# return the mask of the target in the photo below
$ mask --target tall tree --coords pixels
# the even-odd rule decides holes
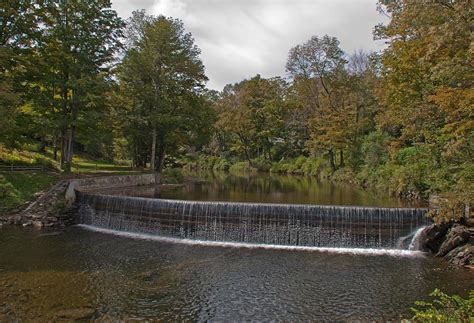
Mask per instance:
[[[21,126],[18,122],[20,113],[19,108],[20,104],[25,101],[23,94],[26,74],[30,66],[29,61],[31,54],[32,48],[38,40],[40,27],[39,26],[42,2],[40,1],[36,4],[32,1],[5,1],[0,3],[0,113],[2,116],[0,119],[0,138],[3,142],[11,145],[16,143],[22,131]]]
[[[301,45],[298,45],[291,49],[288,58],[286,67],[291,76],[296,82],[304,85],[298,88],[305,90],[305,95],[309,96],[305,101],[313,108],[311,137],[312,136],[313,147],[326,150],[333,170],[336,168],[335,161],[335,149],[342,149],[339,137],[339,131],[331,131],[331,129],[322,129],[323,124],[330,127],[332,122],[338,122],[337,118],[324,118],[332,114],[334,117],[340,107],[337,106],[340,100],[335,94],[336,84],[339,78],[343,77],[344,71],[344,67],[347,62],[344,57],[344,53],[339,47],[339,42],[337,38],[326,35],[320,38],[314,35],[309,41]],[[321,138],[321,131],[325,132],[328,136],[325,138]]]
[[[58,132],[60,137],[61,151],[61,168],[68,170],[71,165],[73,153],[74,141],[78,131],[79,119],[88,119],[83,115],[88,110],[98,108],[99,97],[106,92],[96,91],[103,88],[102,84],[115,58],[115,54],[120,45],[121,30],[123,22],[111,8],[111,3],[107,0],[90,1],[74,0],[60,0],[47,2],[42,26],[43,30],[43,36],[38,46],[38,60],[42,66],[38,73],[38,84],[36,88],[38,92],[46,92],[49,104],[44,101],[39,104],[38,108],[49,110],[55,121],[61,122],[51,132]]]
[[[142,129],[148,133],[139,132],[139,136],[147,136],[150,149],[150,165],[153,170],[161,171],[168,150],[184,142],[194,133],[199,130],[197,120],[203,120],[200,113],[207,113],[205,101],[201,99],[204,83],[207,79],[204,73],[204,67],[199,57],[200,51],[190,33],[185,32],[183,24],[180,20],[161,16],[155,17],[146,15],[144,11],[135,12],[129,21],[128,32],[131,37],[122,63],[119,70],[119,77],[123,93],[132,104],[130,112],[135,115],[134,121],[141,125]]]

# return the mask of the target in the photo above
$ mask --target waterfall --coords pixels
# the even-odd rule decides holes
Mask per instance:
[[[77,200],[79,204],[78,223],[104,229],[191,240],[309,247],[400,249],[399,238],[412,234],[419,228],[429,224],[430,220],[425,217],[426,209],[416,208],[387,208],[284,204],[191,201],[115,196],[78,192]]]

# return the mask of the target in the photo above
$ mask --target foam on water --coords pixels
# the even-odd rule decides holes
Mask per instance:
[[[156,235],[128,232],[106,229],[83,224],[79,224],[76,226],[92,231],[97,232],[135,239],[156,241],[160,242],[198,246],[211,247],[236,248],[254,249],[277,250],[316,252],[323,252],[339,254],[365,255],[376,256],[385,255],[399,257],[424,257],[425,253],[418,251],[411,250],[389,249],[361,248],[341,248],[319,247],[294,246],[267,244],[261,244],[234,242],[208,241],[164,237]]]

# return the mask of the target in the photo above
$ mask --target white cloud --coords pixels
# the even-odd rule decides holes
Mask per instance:
[[[260,73],[263,77],[285,76],[285,64],[287,55],[290,48],[307,40],[313,35],[321,36],[325,34],[337,37],[341,42],[341,48],[349,54],[358,49],[378,50],[384,47],[383,43],[372,41],[372,29],[377,23],[385,21],[385,17],[378,14],[376,10],[376,0],[204,0],[140,0],[136,1],[122,0],[115,0],[112,5],[122,17],[128,17],[133,9],[146,9],[149,14],[162,14],[182,19],[187,30],[191,32],[202,51],[201,56],[210,80],[207,86],[220,90],[225,84],[236,82]]]

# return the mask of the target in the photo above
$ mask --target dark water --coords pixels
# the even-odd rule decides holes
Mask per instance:
[[[240,174],[220,172],[194,172],[185,174],[184,176],[195,180],[183,186],[169,186],[165,188],[154,186],[135,188],[107,190],[107,194],[147,197],[209,201],[225,201],[271,203],[311,204],[330,205],[349,205],[387,207],[412,207],[427,206],[424,201],[408,201],[392,197],[385,194],[377,194],[377,192],[363,190],[354,185],[334,184],[326,181],[318,181],[315,177],[259,173],[251,174]]]
[[[344,254],[315,252],[227,248],[185,245],[133,239],[89,231],[78,227],[71,227],[61,231],[36,231],[25,229],[3,227],[0,232],[0,321],[28,320],[33,321],[50,321],[63,317],[74,317],[76,309],[89,311],[92,319],[107,320],[127,319],[198,320],[330,320],[378,320],[399,319],[401,315],[410,316],[409,308],[416,299],[426,299],[426,295],[435,288],[440,288],[449,293],[457,293],[466,296],[469,289],[474,287],[473,271],[450,267],[440,260],[429,257],[404,257]]]

